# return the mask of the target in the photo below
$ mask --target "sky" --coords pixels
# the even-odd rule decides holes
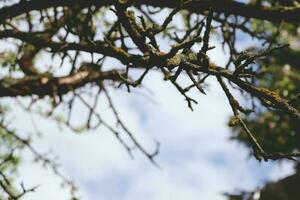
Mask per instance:
[[[202,95],[197,92],[191,93],[199,102],[194,112],[189,110],[184,99],[171,84],[165,82],[159,74],[152,73],[145,80],[146,87],[153,91],[150,95],[154,102],[139,94],[132,93],[128,94],[125,90],[119,91],[110,91],[112,95],[121,117],[143,145],[150,151],[154,149],[155,141],[159,141],[161,145],[160,151],[155,160],[161,168],[156,167],[139,152],[134,153],[135,158],[131,159],[125,150],[111,133],[103,128],[80,134],[73,133],[67,129],[59,128],[53,121],[24,113],[20,108],[15,108],[18,115],[15,119],[16,128],[18,133],[32,133],[32,118],[39,132],[43,132],[43,137],[35,139],[33,145],[42,152],[47,152],[50,148],[54,154],[59,156],[58,161],[61,165],[60,171],[67,177],[75,181],[79,189],[78,195],[86,200],[104,199],[117,200],[121,199],[128,200],[140,199],[159,200],[202,199],[222,200],[226,198],[221,193],[243,190],[252,190],[260,186],[267,180],[277,180],[292,173],[292,168],[291,164],[258,163],[253,157],[249,157],[249,151],[242,145],[229,140],[230,134],[227,124],[231,111],[227,101],[224,95],[214,79],[209,79],[209,85],[206,89],[208,95]],[[19,172],[20,178],[27,187],[39,185],[37,192],[26,195],[25,200],[52,199],[68,199],[68,190],[60,188],[60,179],[54,176],[51,170],[42,169],[40,165],[32,163],[32,158],[29,153],[25,153],[23,163]],[[219,48],[211,52],[211,57],[217,58],[216,62],[225,62],[225,56]],[[73,114],[78,122],[82,119],[82,113],[80,108]],[[106,108],[100,108],[103,117],[110,118],[111,116]]]
[[[34,142],[34,146],[41,151],[46,151],[50,148],[59,157],[62,173],[76,182],[79,188],[81,198],[86,200],[103,199],[115,200],[119,199],[130,200],[136,199],[157,200],[205,199],[220,200],[224,199],[222,192],[231,192],[241,189],[252,190],[267,180],[276,180],[287,175],[292,172],[292,165],[273,165],[269,163],[259,163],[254,159],[249,157],[248,150],[241,145],[228,140],[230,133],[226,125],[230,111],[218,86],[212,81],[208,95],[198,95],[199,104],[193,113],[188,109],[184,101],[173,88],[162,82],[160,76],[153,75],[149,80],[158,102],[155,106],[142,97],[131,96],[125,93],[116,93],[115,97],[121,102],[116,102],[123,118],[139,139],[149,149],[153,148],[154,139],[161,143],[161,148],[156,160],[160,168],[155,167],[142,155],[137,152],[134,159],[130,158],[127,153],[110,133],[101,128],[95,131],[78,135],[66,130],[59,130],[55,124],[43,119],[35,119],[38,129],[43,132],[43,137]],[[60,188],[60,180],[52,175],[50,170],[41,169],[40,164],[33,164],[29,153],[20,169],[20,180],[24,181],[27,187],[31,186],[40,185],[36,192],[26,195],[25,200],[52,199],[67,199],[67,192]],[[17,117],[18,128],[24,131],[31,122],[29,118],[23,118]]]
[[[43,152],[51,151],[54,155],[58,155],[57,161],[61,164],[60,171],[69,179],[74,180],[79,189],[78,194],[84,200],[108,199],[113,200],[133,200],[137,199],[152,200],[168,200],[199,199],[224,200],[222,193],[243,190],[254,190],[268,180],[277,180],[292,173],[292,165],[288,163],[275,164],[274,162],[262,163],[257,162],[253,157],[249,157],[249,151],[239,143],[228,140],[231,134],[227,124],[228,120],[231,115],[231,109],[221,89],[213,78],[208,79],[209,85],[206,89],[207,95],[200,94],[196,91],[191,94],[198,102],[193,113],[188,107],[185,100],[171,84],[164,81],[160,74],[152,73],[144,80],[145,87],[153,91],[146,96],[134,92],[129,94],[124,90],[110,91],[122,119],[138,139],[141,144],[150,151],[154,149],[156,140],[160,143],[160,150],[158,155],[155,159],[158,164],[159,168],[150,163],[145,156],[136,151],[133,160],[112,134],[102,127],[92,131],[77,134],[65,128],[59,127],[55,122],[36,115],[24,112],[21,108],[16,106],[13,110],[15,128],[22,136],[34,132],[33,124],[38,131],[43,133],[43,137],[36,137],[33,141],[33,146]],[[36,191],[25,196],[24,200],[38,200],[69,199],[67,188],[61,188],[61,180],[52,174],[51,170],[42,168],[40,164],[32,163],[32,155],[28,152],[24,152],[22,165],[20,167],[18,180],[23,182],[28,187],[39,185]],[[216,49],[210,51],[210,58],[219,65],[225,64],[226,56],[217,41],[213,39],[212,43],[216,45]],[[106,105],[100,105],[101,114],[108,120],[113,120]],[[84,117],[83,111],[79,106],[74,113],[75,121],[80,122]],[[50,60],[44,59],[38,62],[46,64]],[[247,41],[242,44],[247,45],[254,41]],[[168,45],[161,41],[162,48]]]

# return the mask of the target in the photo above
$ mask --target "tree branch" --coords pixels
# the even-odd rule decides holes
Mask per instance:
[[[215,11],[218,13],[231,14],[248,18],[252,18],[264,20],[277,23],[283,21],[298,24],[300,21],[300,7],[283,7],[275,8],[268,6],[262,6],[242,3],[240,2],[228,0],[219,0],[215,2]],[[116,0],[77,0],[76,2],[72,0],[49,0],[47,1],[33,0],[30,1],[23,1],[14,5],[2,8],[0,11],[0,22],[4,23],[3,22],[7,19],[15,17],[33,10],[39,10],[46,9],[51,7],[66,6],[74,6],[78,5],[84,7],[93,5],[98,6],[108,6],[117,4],[119,2]],[[149,1],[136,0],[134,4],[138,6],[143,5],[158,7],[176,8],[179,4],[178,1],[170,0],[147,0]],[[194,13],[200,13],[202,14],[209,9],[211,2],[210,0],[194,0],[189,3],[185,5],[185,8]]]
[[[41,97],[48,95],[53,95],[54,91],[59,96],[67,93],[72,90],[74,90],[85,85],[89,83],[96,83],[101,82],[106,80],[117,81],[121,81],[118,75],[116,70],[106,71],[104,72],[92,70],[82,70],[84,71],[79,71],[70,75],[62,77],[52,77],[46,74],[37,76],[39,77],[11,78],[7,78],[0,80],[0,97],[5,97],[26,96],[37,95]]]

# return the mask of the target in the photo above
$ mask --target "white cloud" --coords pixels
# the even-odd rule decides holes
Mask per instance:
[[[75,180],[79,186],[81,196],[86,200],[103,199],[117,200],[122,199],[127,200],[141,199],[170,200],[193,199],[224,199],[221,193],[227,191],[232,191],[237,188],[242,189],[252,189],[268,178],[277,179],[278,169],[269,164],[259,164],[253,159],[247,160],[248,151],[240,145],[228,141],[229,131],[226,127],[226,123],[231,111],[227,101],[224,97],[220,88],[213,79],[209,79],[210,85],[207,91],[208,95],[204,95],[197,92],[190,93],[199,103],[194,106],[195,111],[191,112],[188,108],[185,100],[171,84],[163,81],[161,75],[153,74],[145,80],[146,84],[154,93],[154,99],[158,100],[158,105],[153,105],[143,97],[123,92],[112,92],[122,118],[134,133],[140,142],[144,144],[147,149],[152,150],[155,138],[162,144],[157,160],[162,170],[157,169],[139,153],[135,153],[136,158],[132,161],[111,133],[103,128],[79,135],[66,130],[59,130],[55,124],[39,117],[35,117],[39,129],[43,132],[44,136],[34,142],[34,146],[44,152],[52,148],[55,154],[59,155],[63,173],[68,177]],[[60,188],[60,180],[51,173],[30,162],[30,157],[25,153],[27,161],[22,165],[20,172],[20,178],[26,185],[31,186],[41,184],[36,193],[31,194],[24,198],[30,200],[41,199],[45,200],[66,199],[67,191]],[[30,121],[23,112],[17,110],[18,117],[15,122],[19,133],[25,134],[31,128]],[[225,57],[221,49],[211,51],[211,56],[217,58],[217,64],[225,63]],[[107,105],[101,105],[101,112],[107,121],[111,121],[112,117],[107,110]],[[76,109],[74,121],[81,122],[84,115],[82,108]],[[282,176],[290,173],[291,168],[282,168]],[[167,45],[162,43],[162,49]]]
[[[146,147],[150,148],[154,138],[161,142],[161,150],[157,160],[162,168],[162,170],[157,169],[140,154],[136,152],[136,160],[131,160],[124,150],[112,135],[103,129],[80,135],[71,133],[67,131],[60,132],[56,129],[54,124],[48,121],[39,119],[39,128],[44,130],[44,137],[36,143],[36,147],[52,147],[55,153],[60,155],[60,160],[64,173],[78,183],[82,195],[86,200],[93,199],[164,199],[224,199],[221,193],[227,191],[232,191],[236,188],[243,189],[254,189],[259,182],[258,176],[262,181],[269,177],[267,170],[272,168],[268,165],[257,164],[254,160],[247,161],[247,152],[242,146],[228,141],[229,130],[224,126],[230,111],[223,96],[213,82],[207,96],[197,94],[199,103],[194,112],[189,111],[185,102],[177,92],[169,86],[165,86],[158,76],[154,75],[149,80],[160,105],[152,105],[144,99],[122,93],[115,94],[116,104],[120,109],[121,116]],[[22,169],[21,174],[25,182],[31,185],[42,183],[41,189],[24,199],[62,199],[57,196],[66,194],[58,188],[59,179],[53,178],[51,173],[40,170],[36,167],[32,168],[31,164],[27,163]],[[76,115],[80,117],[80,113]]]

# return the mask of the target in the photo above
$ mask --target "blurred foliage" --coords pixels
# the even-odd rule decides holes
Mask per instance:
[[[298,200],[300,195],[299,185],[300,181],[300,173],[299,166],[298,164],[296,171],[296,173],[280,180],[276,182],[267,183],[264,187],[259,190],[250,192],[243,192],[240,194],[225,194],[225,195],[228,199],[229,200]]]
[[[19,165],[22,159],[21,158],[20,151],[24,149],[24,144],[20,140],[16,138],[15,132],[8,130],[6,127],[7,122],[6,117],[10,110],[8,106],[4,106],[0,104],[0,179],[2,184],[13,194],[18,194],[19,189],[13,184],[17,174]],[[1,186],[0,191],[0,200],[9,199],[3,196],[3,186]]]
[[[256,20],[259,25],[253,19],[253,30],[258,32],[265,31],[264,33],[270,32],[270,39],[274,40],[274,43],[286,43],[290,44],[290,48],[285,48],[279,51],[275,51],[270,55],[265,58],[258,61],[254,67],[258,67],[257,74],[258,78],[255,84],[261,87],[269,88],[277,93],[283,98],[288,100],[295,108],[300,109],[300,29],[297,25],[285,24],[284,23],[280,24],[280,32],[276,32],[276,27],[267,22],[259,21]],[[262,146],[269,152],[288,152],[300,150],[300,124],[283,112],[275,111],[271,109],[260,108],[260,104],[256,110],[260,111],[250,115],[250,117],[246,116],[243,118],[249,127],[253,132]],[[241,142],[251,148],[248,138],[243,132],[241,128],[237,126],[232,126],[233,132],[232,138]],[[278,1],[269,1],[273,4]],[[261,49],[255,49],[255,51],[259,51]]]
[[[258,61],[254,67],[258,67],[258,80],[256,84],[262,87],[266,87],[276,92],[281,96],[288,100],[295,108],[300,109],[300,27],[296,25],[282,23],[277,25],[280,27],[279,32],[275,26],[268,22],[252,20],[252,29],[259,33],[268,34],[271,41],[275,43],[289,43],[290,47],[274,52],[266,58]],[[285,113],[261,108],[259,112],[243,118],[256,137],[263,148],[268,152],[288,152],[300,150],[300,124],[294,119],[290,117]],[[242,192],[239,194],[226,194],[229,200],[298,200],[300,195],[298,187],[300,183],[299,163],[295,163],[295,174],[273,183],[268,183],[258,191],[246,192]],[[232,139],[238,141],[247,146],[251,152],[251,145],[246,135],[239,126],[231,126],[233,131],[232,134]],[[277,1],[272,0],[268,1],[259,1],[262,2],[268,2],[273,5],[281,4],[285,6],[299,3],[299,1]],[[254,49],[258,51],[259,49]]]

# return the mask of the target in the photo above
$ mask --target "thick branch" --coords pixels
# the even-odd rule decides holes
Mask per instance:
[[[29,43],[39,48],[44,48],[49,47],[54,52],[63,52],[71,50],[75,50],[88,52],[93,53],[97,53],[116,58],[124,64],[128,64],[130,62],[136,65],[144,65],[144,63],[140,56],[135,55],[131,55],[124,51],[123,49],[115,47],[108,43],[101,41],[95,41],[92,43],[83,42],[79,43],[74,43],[56,42],[47,40],[37,35],[32,33],[28,33],[15,30],[6,30],[1,32],[0,33],[0,39],[5,38],[15,38],[27,43]]]
[[[215,2],[215,11],[218,13],[232,14],[248,18],[254,18],[258,19],[267,20],[271,22],[279,22],[284,21],[292,23],[300,23],[300,8],[289,7],[279,8],[274,8],[267,6],[257,6],[234,1],[228,0],[219,0]],[[39,10],[46,9],[51,7],[64,6],[73,6],[77,5],[84,6],[88,6],[92,5],[99,6],[104,6],[115,5],[118,3],[117,0],[76,0],[78,1],[70,0],[50,0],[46,1],[34,0],[29,1],[23,1],[20,3],[11,6],[5,7],[0,10],[0,21],[2,22],[7,19],[15,17],[33,10]],[[135,3],[137,5],[146,5],[158,7],[163,7],[174,8],[178,7],[179,3],[178,1],[170,0],[159,0],[161,1],[153,0],[144,1],[142,0],[136,0]],[[190,3],[186,5],[186,10],[187,9],[191,12],[198,13],[202,13],[208,10],[211,4],[210,0],[195,0]]]
[[[115,70],[103,72],[92,70],[83,70],[85,71],[80,71],[68,76],[60,77],[53,77],[46,75],[40,75],[39,77],[33,76],[35,77],[17,78],[19,79],[8,78],[0,80],[0,97],[5,97],[26,96],[37,95],[42,97],[48,95],[54,95],[52,94],[62,95],[67,93],[72,90],[76,89],[85,85],[85,84],[92,83],[100,82],[105,80],[120,81],[119,77]]]

